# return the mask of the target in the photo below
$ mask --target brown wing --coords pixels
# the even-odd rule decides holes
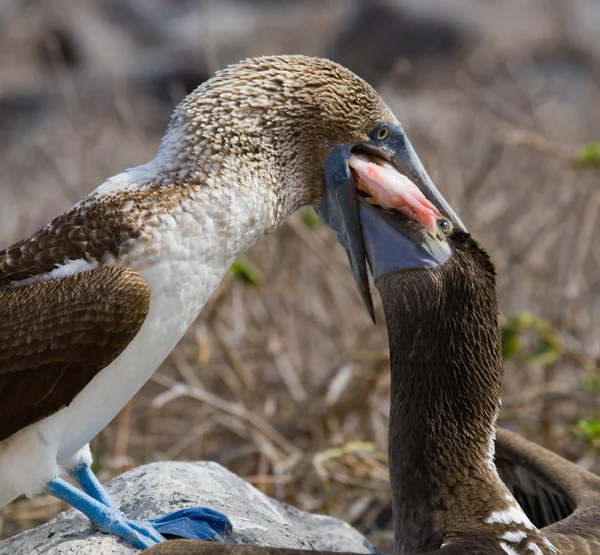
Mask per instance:
[[[120,205],[127,200],[125,193],[111,197],[102,202],[94,202],[94,193],[32,235],[0,251],[0,288],[4,288],[12,283],[49,272],[70,261],[81,259],[92,261],[100,261],[107,252],[117,257],[130,241],[139,236],[139,214],[133,210],[125,211],[120,210]]]
[[[153,217],[158,210],[181,211],[181,201],[190,194],[189,189],[174,184],[157,187],[137,188],[107,195],[94,191],[75,206],[32,235],[0,251],[0,289],[31,277],[49,272],[72,260],[103,261],[107,252],[115,258],[124,255],[144,233],[144,222]]]
[[[148,313],[150,301],[150,291],[142,277],[128,268],[101,267],[96,269],[66,277],[15,289],[0,290],[0,442],[21,429],[67,406],[97,373],[113,361],[138,333]]]
[[[497,432],[496,449],[496,465],[500,476],[533,523],[564,553],[600,553],[600,478],[552,452],[527,440],[518,434],[499,428]]]

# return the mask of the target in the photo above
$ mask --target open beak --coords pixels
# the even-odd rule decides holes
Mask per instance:
[[[356,283],[364,303],[374,322],[374,311],[367,271],[367,260],[375,279],[388,272],[402,269],[437,266],[444,263],[452,253],[445,237],[448,232],[440,224],[455,231],[467,232],[464,224],[437,189],[425,170],[401,126],[394,125],[387,140],[341,145],[333,148],[325,163],[324,174],[325,189],[322,201],[317,210],[322,220],[337,233],[339,241],[346,250]]]

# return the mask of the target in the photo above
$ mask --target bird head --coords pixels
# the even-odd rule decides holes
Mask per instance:
[[[429,265],[442,263],[450,255],[446,238],[450,232],[464,230],[463,224],[436,188],[424,169],[398,120],[374,89],[351,71],[329,60],[302,56],[275,56],[249,59],[221,70],[187,97],[176,109],[159,151],[166,154],[176,172],[188,172],[186,178],[214,187],[224,183],[260,190],[261,198],[270,202],[273,228],[296,209],[306,204],[315,206],[322,219],[334,230],[347,252],[357,286],[371,315],[373,310],[367,273],[368,263],[375,278],[400,264]],[[399,222],[409,221],[417,225],[409,240],[398,229]],[[412,250],[400,260],[396,242],[407,239]]]

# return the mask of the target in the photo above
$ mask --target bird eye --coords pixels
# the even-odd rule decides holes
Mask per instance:
[[[443,218],[437,220],[437,225],[440,230],[445,234],[448,235],[452,230],[452,225],[447,219]]]
[[[382,125],[376,133],[376,138],[381,141],[385,140],[389,137],[390,133],[390,127],[386,125]]]

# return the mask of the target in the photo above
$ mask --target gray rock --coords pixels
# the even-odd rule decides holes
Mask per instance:
[[[132,470],[109,482],[107,488],[122,511],[131,518],[142,519],[157,517],[185,507],[207,506],[227,514],[232,520],[234,531],[228,542],[307,549],[371,553],[378,552],[365,538],[348,524],[333,518],[304,512],[268,497],[234,474],[217,464],[210,462],[185,463],[177,462],[164,462],[145,465]],[[113,536],[99,533],[80,512],[72,510],[59,515],[49,522],[35,529],[24,532],[0,543],[0,555],[132,555],[140,552]]]

